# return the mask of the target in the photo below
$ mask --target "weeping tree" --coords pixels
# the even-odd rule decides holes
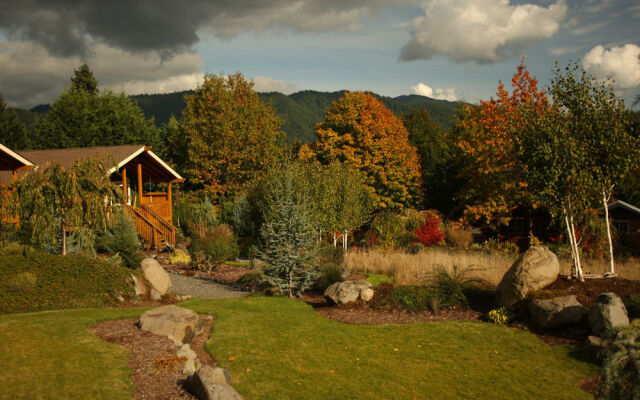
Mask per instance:
[[[57,246],[58,240],[61,240],[61,254],[67,255],[66,233],[70,230],[92,236],[97,232],[104,232],[107,226],[107,219],[113,208],[113,204],[119,201],[121,194],[117,187],[110,182],[109,165],[106,160],[91,159],[75,162],[71,167],[65,168],[55,163],[30,171],[14,184],[14,211],[20,216],[23,227],[28,227],[31,243],[41,247]]]
[[[314,264],[317,251],[317,233],[313,225],[313,217],[309,205],[310,199],[307,191],[297,190],[300,169],[284,167],[271,173],[264,181],[264,197],[263,222],[260,231],[260,241],[259,255],[269,266],[265,271],[265,275],[283,292],[292,297],[299,294],[310,287],[318,276],[317,269]]]

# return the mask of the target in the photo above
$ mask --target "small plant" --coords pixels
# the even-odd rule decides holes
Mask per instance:
[[[254,270],[243,275],[238,279],[237,284],[250,289],[253,291],[268,291],[273,288],[273,286],[268,279],[261,270]]]
[[[479,278],[472,277],[467,269],[462,269],[454,265],[451,270],[441,267],[435,267],[433,274],[433,281],[432,285],[441,305],[446,306],[461,304],[468,307],[469,304],[466,293],[479,287],[486,287],[487,283],[483,280]]]
[[[364,280],[367,282],[371,284],[375,287],[375,286],[379,286],[383,284],[388,284],[393,282],[392,278],[386,275],[382,274],[368,274],[368,277]]]
[[[426,246],[434,246],[442,243],[445,238],[445,234],[442,229],[442,221],[436,211],[429,211],[424,214],[423,221],[414,232],[417,241]]]
[[[32,292],[35,287],[37,282],[37,278],[35,274],[31,272],[21,272],[9,277],[6,286],[11,290],[26,293]]]
[[[627,309],[629,318],[632,319],[636,319],[640,318],[640,295],[630,295],[625,302],[625,305]]]
[[[191,257],[186,251],[179,249],[178,249],[172,254],[171,254],[168,260],[170,264],[181,265],[188,265],[192,262]]]
[[[510,312],[504,307],[500,307],[492,310],[487,314],[487,319],[491,322],[498,325],[505,325],[510,321],[512,317]]]
[[[600,392],[599,394],[602,399],[613,400],[640,399],[640,320],[634,320],[631,324],[625,327],[611,329],[607,331],[603,337],[604,349],[604,373],[601,381]]]

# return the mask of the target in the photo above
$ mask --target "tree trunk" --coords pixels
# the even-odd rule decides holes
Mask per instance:
[[[337,238],[336,231],[334,231],[333,234],[333,242],[334,248],[337,248]]]
[[[67,254],[66,247],[66,239],[65,224],[64,219],[65,218],[61,219],[61,223],[62,243],[62,247],[61,251],[63,256],[64,256]]]
[[[580,260],[577,242],[575,238],[575,232],[573,222],[573,216],[569,217],[568,213],[565,210],[565,219],[568,235],[569,242],[571,247],[572,257],[574,264],[575,271],[576,277],[582,281],[584,281]]]
[[[288,294],[290,298],[293,298],[293,282],[292,275],[291,271],[288,273],[289,277],[289,287]]]
[[[349,231],[345,230],[343,232],[343,248],[345,253],[347,252],[348,246],[348,232]]]
[[[613,274],[615,273],[614,257],[613,248],[612,238],[610,224],[608,208],[608,202],[611,196],[611,192],[607,195],[604,188],[602,192],[603,196],[603,203],[605,214],[605,218],[607,233],[609,249],[610,259],[610,273]],[[611,191],[613,188],[611,186]]]

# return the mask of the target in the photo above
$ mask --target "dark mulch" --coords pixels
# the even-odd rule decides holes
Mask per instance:
[[[244,275],[251,272],[251,268],[240,266],[235,266],[223,264],[216,267],[209,274],[207,271],[195,270],[191,267],[187,267],[170,264],[163,265],[166,270],[188,276],[197,276],[206,278],[221,282],[234,283]]]
[[[612,278],[586,279],[584,282],[574,279],[569,280],[562,277],[548,287],[536,293],[534,298],[547,298],[565,295],[576,295],[578,301],[586,307],[590,307],[598,295],[607,292],[614,292],[624,300],[632,294],[640,295],[640,281],[636,281],[620,278]]]
[[[600,385],[601,376],[595,376],[580,382],[580,388],[584,391],[589,393],[595,397],[599,391]]]
[[[186,391],[180,383],[184,378],[182,372],[183,362],[176,357],[176,346],[168,338],[140,330],[136,325],[137,319],[124,319],[126,320],[108,321],[99,323],[88,329],[98,337],[108,342],[117,344],[126,348],[129,352],[128,365],[133,372],[130,378],[133,385],[132,399],[136,400],[163,399],[195,399],[195,397]],[[215,362],[203,347],[209,336],[213,318],[209,316],[202,316],[205,323],[203,332],[195,338],[191,346],[198,356],[202,364],[215,364]]]
[[[461,307],[453,307],[439,310],[434,312],[430,311],[424,311],[411,313],[404,310],[394,309],[374,309],[364,304],[349,305],[330,307],[319,307],[315,310],[320,314],[326,317],[343,323],[352,324],[378,325],[414,323],[421,322],[433,322],[457,320],[477,320],[481,318],[482,313]]]

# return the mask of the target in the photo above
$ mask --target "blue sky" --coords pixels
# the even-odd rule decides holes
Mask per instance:
[[[156,93],[194,88],[202,78],[202,73],[233,73],[238,71],[255,80],[257,90],[290,93],[299,90],[368,90],[390,96],[416,93],[438,98],[476,102],[494,95],[499,79],[509,82],[522,56],[530,71],[545,85],[549,83],[554,60],[564,65],[571,59],[582,61],[589,72],[602,77],[610,75],[616,79],[618,93],[629,101],[640,92],[640,1],[588,1],[428,0],[421,2],[409,0],[281,0],[193,1],[187,10],[168,1],[141,1],[129,8],[126,2],[79,2],[77,8],[58,9],[44,0],[9,2],[0,0],[0,19],[0,91],[10,104],[25,107],[53,100],[67,87],[74,67],[87,61],[104,88],[131,93]]]

